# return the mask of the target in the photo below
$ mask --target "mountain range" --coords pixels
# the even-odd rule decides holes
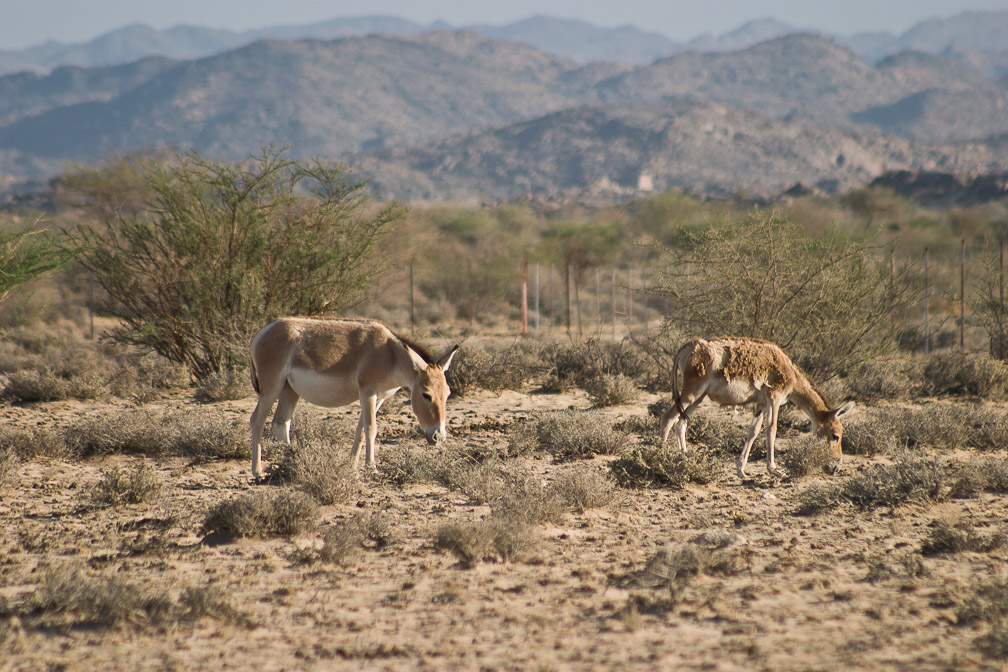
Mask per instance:
[[[578,43],[579,24],[536,18],[505,27],[489,38],[490,28],[417,32],[404,20],[368,18],[318,24],[319,38],[303,39],[303,29],[290,28],[287,37],[250,41],[205,57],[156,56],[96,67],[60,66],[49,72],[21,72],[0,77],[0,195],[9,195],[65,169],[68,161],[91,163],[109,154],[169,147],[192,149],[212,158],[241,159],[265,144],[292,145],[294,155],[343,157],[374,177],[381,194],[401,198],[506,198],[529,193],[551,196],[630,193],[643,183],[718,195],[743,189],[766,194],[801,181],[827,192],[866,183],[886,170],[945,170],[977,173],[1008,170],[1008,80],[995,78],[1001,52],[980,50],[991,41],[990,30],[1008,37],[1008,12],[994,12],[971,40],[965,27],[977,23],[969,14],[945,22],[946,32],[928,22],[898,38],[935,48],[900,52],[871,63],[836,38],[801,33],[758,39],[783,29],[776,21],[757,22],[731,39],[756,42],[734,50],[683,51],[644,63],[593,60],[586,53],[573,58],[534,47],[529,35],[558,45]],[[638,55],[658,35],[592,27],[597,41],[638,45]],[[352,30],[359,35],[330,39],[327,35]]]

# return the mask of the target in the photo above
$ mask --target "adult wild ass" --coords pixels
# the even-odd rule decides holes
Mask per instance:
[[[260,443],[265,422],[274,402],[278,404],[272,422],[273,435],[289,444],[291,420],[299,398],[323,407],[338,407],[361,401],[361,413],[350,458],[356,472],[361,441],[365,441],[367,466],[375,468],[376,413],[383,403],[402,387],[409,387],[413,410],[431,444],[441,443],[447,436],[445,405],[450,392],[445,375],[458,346],[436,361],[426,350],[391,331],[386,325],[373,320],[280,318],[262,328],[251,342],[251,382],[259,397],[250,421],[252,441],[252,475],[257,480],[262,479]]]
[[[744,478],[751,447],[762,426],[764,415],[768,417],[767,440],[767,469],[772,473],[776,471],[774,453],[779,407],[787,401],[791,401],[809,416],[814,434],[825,440],[834,459],[833,470],[839,469],[842,461],[841,441],[843,429],[838,418],[855,406],[852,400],[835,409],[826,403],[821,394],[779,346],[767,341],[741,337],[708,340],[693,338],[686,342],[677,353],[673,366],[673,406],[662,415],[660,423],[662,444],[666,441],[673,425],[677,426],[677,435],[682,450],[686,451],[686,429],[692,414],[706,396],[719,405],[759,404],[759,409],[738,459],[738,476]],[[682,388],[678,387],[678,371],[682,371]]]

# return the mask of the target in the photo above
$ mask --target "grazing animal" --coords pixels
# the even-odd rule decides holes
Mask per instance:
[[[675,424],[680,445],[686,451],[686,429],[692,414],[706,396],[719,405],[758,404],[759,409],[738,459],[738,476],[744,478],[751,447],[762,426],[764,416],[768,416],[767,439],[767,467],[770,472],[776,472],[774,453],[779,408],[785,401],[792,401],[810,417],[814,434],[825,439],[834,459],[833,470],[839,469],[842,461],[841,439],[843,428],[838,418],[855,406],[851,400],[837,408],[830,408],[816,388],[792,362],[779,346],[767,341],[741,337],[726,337],[709,340],[694,338],[687,341],[677,352],[673,366],[673,406],[662,415],[660,423],[662,444],[666,441],[671,429]],[[678,388],[678,371],[682,371],[682,387]]]
[[[252,442],[252,475],[257,481],[262,479],[260,441],[267,416],[276,401],[277,406],[272,423],[273,435],[289,444],[291,420],[299,398],[323,407],[338,407],[361,401],[361,413],[350,458],[356,472],[361,442],[365,441],[367,466],[375,468],[376,413],[384,402],[402,387],[409,387],[413,410],[432,445],[446,439],[446,401],[450,393],[445,375],[458,346],[439,359],[434,359],[426,350],[396,334],[381,322],[372,320],[290,318],[280,318],[262,328],[250,343],[252,384],[259,397],[250,421]]]

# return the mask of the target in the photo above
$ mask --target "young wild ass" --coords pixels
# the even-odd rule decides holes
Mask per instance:
[[[365,441],[367,466],[375,468],[376,413],[384,402],[402,387],[409,387],[413,410],[424,429],[429,443],[438,444],[446,438],[446,401],[450,393],[445,374],[458,347],[436,360],[424,349],[396,334],[379,321],[336,319],[282,318],[263,327],[251,342],[251,382],[259,397],[250,421],[252,441],[252,474],[257,481],[262,479],[260,441],[267,416],[275,401],[277,406],[272,423],[273,435],[289,444],[291,420],[299,398],[323,407],[338,407],[361,401],[361,413],[350,458],[356,472],[361,441]]]
[[[830,408],[816,388],[777,345],[770,342],[751,338],[737,337],[708,340],[693,338],[686,342],[676,354],[672,375],[674,404],[661,418],[661,442],[665,442],[673,425],[677,426],[677,435],[682,450],[686,451],[686,432],[690,417],[706,396],[719,405],[759,404],[759,410],[738,459],[738,475],[743,478],[752,445],[762,426],[764,416],[768,416],[767,441],[767,467],[770,472],[776,472],[774,453],[779,406],[790,400],[810,417],[814,434],[825,439],[835,462],[832,466],[834,471],[839,468],[842,461],[841,440],[843,430],[838,418],[855,406],[851,400],[838,408]],[[678,373],[681,369],[683,378],[681,392],[678,386]]]

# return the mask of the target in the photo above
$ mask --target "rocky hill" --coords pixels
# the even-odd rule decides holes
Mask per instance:
[[[889,136],[841,132],[798,119],[776,120],[714,103],[680,102],[577,107],[498,129],[456,137],[422,147],[392,149],[352,157],[352,162],[365,172],[376,176],[375,187],[382,196],[410,199],[492,200],[525,197],[613,200],[674,186],[693,193],[724,196],[741,190],[751,196],[769,197],[800,183],[827,194],[860,186],[889,171],[999,172],[1008,168],[1004,147],[978,143],[934,145]]]
[[[629,138],[605,131],[611,146],[602,153],[609,161],[633,148],[642,155],[626,162],[626,172],[584,173],[587,185],[603,177],[620,186],[635,180],[627,175],[650,169],[649,147],[632,139],[645,118],[662,125],[668,103],[712,104],[713,116],[738,118],[743,127],[727,134],[738,151],[725,153],[721,136],[707,134],[703,125],[686,125],[675,131],[676,145],[659,147],[704,163],[704,155],[719,156],[718,167],[687,165],[696,176],[690,187],[713,193],[749,187],[760,191],[791,181],[784,170],[769,181],[755,162],[742,160],[747,150],[771,167],[848,137],[877,138],[882,133],[930,143],[973,141],[1008,133],[1008,89],[961,62],[933,54],[905,53],[871,64],[830,39],[811,35],[787,35],[735,52],[685,53],[635,67],[613,63],[580,64],[520,43],[492,40],[472,31],[445,31],[425,34],[300,41],[264,40],[215,56],[194,60],[149,59],[120,67],[61,68],[46,76],[22,74],[0,77],[0,194],[11,192],[15,184],[57,173],[69,161],[92,162],[106,155],[162,147],[193,149],[213,158],[242,159],[266,144],[292,145],[295,156],[354,154],[354,160],[366,163],[365,153],[383,152],[381,160],[444,149],[447,161],[460,136],[533,138],[513,131],[522,121],[551,131],[525,149],[511,141],[501,147],[509,162],[527,162],[525,183],[520,165],[512,170],[518,180],[506,190],[523,192],[550,176],[540,172],[540,145],[563,155],[598,141],[590,122],[542,124],[563,111],[616,109]],[[914,167],[914,160],[886,158],[885,152],[823,172],[809,167],[808,181],[843,184],[873,178],[872,166]],[[973,167],[980,159],[963,145],[943,145],[943,162]],[[761,141],[760,124],[776,120],[788,127],[784,141]],[[569,162],[559,159],[552,194],[569,188]],[[903,147],[900,140],[874,140],[882,147]],[[857,152],[836,150],[831,160],[842,154],[850,160]],[[396,181],[381,175],[387,188]],[[807,121],[808,131],[793,131]]]

